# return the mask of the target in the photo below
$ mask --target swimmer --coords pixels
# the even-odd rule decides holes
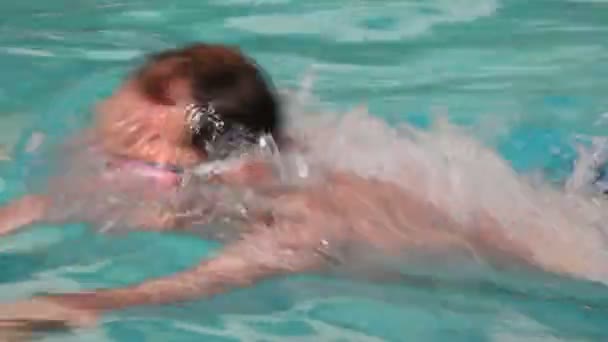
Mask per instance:
[[[497,267],[506,267],[510,264],[524,265],[533,269],[575,276],[585,274],[588,260],[575,254],[567,255],[559,244],[540,250],[527,243],[501,234],[500,223],[481,207],[469,227],[464,228],[441,208],[387,181],[359,176],[345,171],[329,170],[322,182],[304,187],[276,187],[257,189],[266,202],[243,219],[229,222],[238,232],[238,238],[230,240],[219,254],[191,268],[172,275],[121,288],[43,296],[0,306],[0,318],[5,326],[12,323],[36,329],[40,321],[64,322],[66,326],[86,326],[95,323],[102,313],[135,306],[158,305],[192,300],[217,295],[235,288],[251,286],[265,279],[291,274],[333,271],[359,264],[362,257],[377,253],[393,258],[407,257],[409,251],[436,252],[440,255],[462,252],[482,258]],[[121,88],[98,108],[97,120],[91,134],[99,138],[101,153],[109,158],[108,171],[123,170],[140,174],[154,185],[152,190],[162,193],[175,190],[187,192],[193,188],[181,179],[186,170],[202,163],[225,159],[227,152],[215,143],[226,137],[228,126],[237,125],[250,133],[239,137],[254,143],[266,134],[272,136],[282,151],[288,150],[274,93],[254,63],[235,50],[220,46],[199,44],[158,54],[124,83]],[[45,221],[54,204],[52,198],[31,194],[0,209],[0,233],[7,234],[31,224]],[[185,219],[171,210],[159,213],[147,207],[131,212],[128,221],[142,229],[180,230],[204,219],[205,211]],[[265,163],[245,162],[239,167],[220,172],[208,180],[230,187],[255,188],[274,177],[270,167]],[[99,187],[115,187],[121,180],[113,172],[102,174]],[[208,205],[195,197],[189,203],[192,210]],[[551,236],[530,232],[529,239],[551,240]],[[359,246],[375,253],[364,253]],[[83,190],[94,193],[100,189]]]

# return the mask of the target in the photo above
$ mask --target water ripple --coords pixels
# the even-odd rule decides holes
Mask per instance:
[[[265,35],[314,34],[344,42],[385,41],[397,41],[403,39],[411,39],[427,33],[440,24],[470,22],[479,18],[493,15],[499,7],[499,3],[495,0],[465,0],[451,1],[438,0],[425,3],[406,1],[382,3],[382,6],[359,4],[349,7],[324,10],[314,10],[309,13],[252,15],[228,18],[225,26]]]

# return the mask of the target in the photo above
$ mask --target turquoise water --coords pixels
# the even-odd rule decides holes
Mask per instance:
[[[608,1],[506,0],[351,1],[309,0],[126,1],[26,0],[0,3],[0,145],[13,146],[18,162],[0,162],[2,199],[22,193],[25,165],[20,153],[23,138],[37,128],[58,139],[86,121],[86,107],[109,92],[128,68],[136,64],[143,53],[195,40],[236,43],[266,67],[280,87],[299,87],[303,76],[313,71],[316,76],[314,91],[324,109],[343,110],[364,102],[372,113],[393,121],[409,120],[424,127],[433,111],[447,108],[450,118],[459,123],[485,125],[482,131],[519,171],[541,170],[559,181],[568,172],[573,156],[570,141],[575,134],[604,134],[608,112]],[[523,294],[487,286],[374,285],[308,277],[295,277],[268,283],[185,306],[136,310],[108,315],[99,328],[74,336],[54,336],[57,340],[172,341],[269,341],[292,337],[302,340],[341,341],[418,341],[607,340],[607,289],[583,285],[585,296],[547,292]],[[83,228],[47,227],[0,241],[0,300],[15,299],[45,290],[60,291],[124,285],[189,266],[218,246],[185,236],[159,236],[143,233],[112,237],[94,235]]]

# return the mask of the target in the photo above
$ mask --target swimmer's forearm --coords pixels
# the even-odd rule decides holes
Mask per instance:
[[[43,219],[47,210],[49,203],[48,199],[41,195],[28,195],[10,203],[5,206],[0,208],[0,236],[10,234],[24,227],[35,223]]]
[[[204,262],[192,269],[167,277],[145,282],[141,284],[125,288],[101,290],[88,293],[80,293],[52,296],[50,299],[73,308],[96,311],[104,311],[124,309],[129,307],[166,304],[187,301],[210,297],[237,288],[245,287],[267,278],[292,273],[304,272],[320,266],[320,261],[317,254],[299,251],[289,253],[279,250],[275,251],[271,249],[259,250],[257,245],[251,245],[246,241],[230,247],[226,252],[215,258]],[[272,241],[265,241],[267,247],[271,247]]]
[[[224,274],[225,271],[214,271],[209,264],[203,264],[197,268],[169,277],[145,282],[135,286],[116,289],[99,290],[92,292],[67,294],[49,297],[50,299],[73,308],[96,311],[107,311],[124,309],[130,307],[167,304],[192,300],[199,298],[209,297],[225,291],[230,288],[252,284],[253,279],[242,275],[229,277]]]

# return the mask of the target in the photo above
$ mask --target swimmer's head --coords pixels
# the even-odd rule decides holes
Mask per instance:
[[[201,161],[210,158],[222,158],[229,149],[221,148],[233,144],[254,142],[267,133],[279,143],[281,139],[281,118],[273,86],[256,63],[234,48],[218,45],[197,44],[169,50],[150,56],[143,66],[134,72],[122,88],[100,107],[100,111],[104,127],[112,127],[111,131],[120,135],[136,135],[135,140],[143,138],[161,140],[174,144],[197,155]]]

